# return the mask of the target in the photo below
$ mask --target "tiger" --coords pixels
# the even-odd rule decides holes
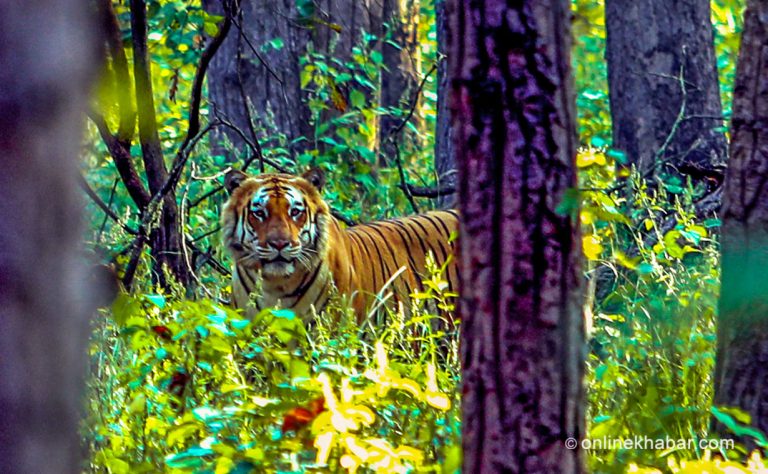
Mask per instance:
[[[334,293],[348,297],[359,322],[363,319],[376,300],[375,296],[400,269],[405,268],[386,288],[394,295],[393,301],[407,303],[410,294],[424,291],[423,280],[426,276],[427,255],[431,253],[436,263],[446,267],[444,275],[450,292],[458,291],[458,272],[454,254],[455,236],[458,232],[459,216],[455,210],[435,211],[406,217],[344,227],[332,214],[330,206],[321,195],[326,179],[321,169],[313,168],[301,175],[272,173],[249,176],[238,170],[230,170],[225,177],[225,186],[230,196],[222,209],[221,224],[224,244],[232,256],[232,302],[235,308],[243,309],[249,317],[266,308],[277,307],[291,310],[297,315],[305,319],[323,311]]]

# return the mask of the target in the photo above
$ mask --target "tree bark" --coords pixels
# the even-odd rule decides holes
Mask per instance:
[[[709,0],[606,0],[605,8],[607,35],[606,51],[613,132],[613,147],[626,153],[627,160],[636,165],[640,173],[646,176],[658,176],[661,171],[690,175],[694,183],[713,178],[722,184],[722,168],[726,162],[727,145],[724,135],[718,128],[723,124]]]
[[[435,0],[438,55],[439,61],[437,73],[437,111],[435,137],[435,168],[438,179],[438,185],[456,187],[456,166],[454,158],[453,143],[449,102],[450,87],[447,68],[448,62],[444,57],[447,56],[448,32],[446,17],[446,0]],[[457,206],[457,193],[438,197],[438,205],[443,208],[451,208]]]
[[[575,159],[577,143],[573,88],[570,73],[570,2],[566,0],[525,0],[517,2],[490,0],[467,2],[453,0],[448,3],[451,34],[449,64],[462,222],[460,253],[463,385],[463,436],[464,472],[581,473],[584,455],[580,449],[567,450],[565,442],[568,437],[578,443],[584,433],[583,359],[585,350],[581,312],[579,231],[574,220],[555,211],[566,190],[576,186]]]
[[[241,130],[253,141],[256,137],[250,135],[251,123],[259,139],[283,134],[289,142],[302,137],[311,138],[310,113],[301,90],[299,57],[305,54],[313,30],[296,22],[299,16],[295,0],[243,0],[241,4],[242,14],[237,20],[237,24],[212,61],[208,75],[209,99],[214,117],[219,114]],[[227,128],[219,128],[213,132],[215,152],[225,154],[223,143],[225,138],[233,144],[236,151],[245,150],[245,142],[237,132]],[[220,0],[204,0],[203,5],[210,14],[225,15]],[[304,150],[307,145],[306,141],[292,145],[293,152]],[[284,46],[277,48],[267,45],[277,38],[281,39]]]
[[[385,28],[384,37],[390,40],[382,42],[383,67],[381,71],[381,93],[380,104],[382,108],[389,110],[395,109],[408,110],[418,98],[415,94],[418,84],[418,72],[420,65],[420,53],[418,47],[418,32],[419,0],[383,0],[383,16]],[[390,113],[381,116],[379,126],[379,140],[381,147],[381,154],[385,159],[384,163],[392,163],[396,153],[395,146],[406,143],[405,137],[406,129],[402,129],[399,136],[392,136],[393,131],[403,121],[401,117]],[[418,121],[418,114],[414,114],[414,118]]]
[[[768,180],[768,45],[768,3],[761,0],[750,0],[747,7],[734,91],[729,170],[726,174],[722,236],[722,287],[719,305],[717,362],[715,381],[715,405],[738,407],[751,415],[751,423],[764,433],[768,432],[768,322],[768,280],[766,276],[768,261],[768,189],[765,185]],[[748,447],[756,447],[753,441],[741,439]],[[719,431],[728,434],[722,425]]]
[[[158,133],[147,45],[147,29],[146,4],[144,0],[130,0],[132,41],[134,52],[134,70],[139,138],[144,166],[151,195],[159,194],[169,177]],[[174,275],[180,285],[186,287],[191,281],[191,274],[182,254],[181,227],[174,190],[171,190],[163,199],[159,222],[152,230],[150,236],[150,245],[154,263],[153,267],[155,280],[162,286],[166,288],[170,287],[170,283],[166,280],[165,273],[166,268]]]
[[[324,23],[316,24],[313,34],[313,40],[316,51],[331,54],[336,58],[343,62],[351,59],[354,47],[359,45],[363,31],[379,36],[383,33],[382,20],[382,5],[390,0],[319,0],[315,2],[318,6],[316,18],[330,24],[337,25],[341,28],[339,32],[335,31]]]
[[[0,3],[0,144],[0,325],[0,473],[81,472],[78,429],[88,330],[83,296],[85,288],[81,254],[79,250],[81,206],[76,189],[77,160],[95,49],[90,34],[97,26],[86,21],[86,2],[71,0],[11,0]]]
[[[253,140],[248,115],[254,125],[253,130],[260,139],[284,135],[288,142],[299,140],[291,145],[291,152],[298,153],[308,148],[313,137],[310,111],[306,103],[306,93],[301,89],[300,77],[301,69],[300,60],[311,42],[315,52],[331,54],[342,62],[351,60],[354,46],[358,45],[363,31],[379,33],[381,20],[381,8],[377,2],[354,0],[325,0],[317,2],[304,2],[311,12],[300,10],[295,0],[243,0],[241,4],[242,14],[238,21],[243,30],[244,38],[239,28],[225,42],[211,64],[208,80],[210,101],[215,112],[225,117]],[[226,128],[214,132],[215,151],[224,155],[224,137],[233,144],[235,150],[244,150],[245,142],[237,132]],[[203,0],[204,6],[209,13],[224,15],[219,0]],[[268,45],[269,41],[282,39],[282,47],[276,48]]]

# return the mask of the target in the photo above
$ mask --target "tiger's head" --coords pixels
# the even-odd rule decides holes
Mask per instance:
[[[241,171],[233,170],[226,175],[225,186],[231,195],[223,209],[222,226],[225,243],[231,252],[237,264],[250,269],[260,270],[263,277],[270,279],[289,278],[298,272],[303,274],[317,267],[327,251],[327,232],[330,216],[330,209],[321,196],[320,192],[325,182],[324,174],[318,169],[313,169],[301,175],[277,174],[263,174],[249,177]]]

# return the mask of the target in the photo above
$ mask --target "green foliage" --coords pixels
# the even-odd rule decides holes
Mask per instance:
[[[121,295],[95,330],[91,348],[92,374],[89,384],[88,418],[82,427],[93,453],[89,470],[96,472],[213,472],[217,473],[334,471],[367,468],[383,472],[405,472],[412,469],[454,472],[459,466],[459,369],[456,357],[457,333],[433,335],[428,300],[448,309],[450,295],[438,268],[425,284],[430,294],[419,295],[414,315],[406,320],[402,314],[388,314],[385,323],[357,325],[345,302],[340,300],[314,320],[311,329],[287,310],[263,310],[252,321],[212,300],[191,301],[155,294]]]
[[[228,280],[205,266],[206,255],[195,256],[201,299],[187,302],[178,294],[157,295],[147,271],[151,259],[145,250],[134,296],[122,296],[93,330],[87,418],[82,431],[93,452],[88,469],[95,472],[285,472],[395,468],[453,472],[459,467],[459,368],[455,330],[443,319],[454,311],[439,270],[433,267],[425,292],[414,295],[414,314],[395,313],[358,327],[343,300],[308,326],[285,311],[264,311],[250,322],[217,301],[227,293]],[[643,435],[653,438],[706,438],[712,413],[733,431],[764,442],[764,434],[754,431],[741,414],[725,407],[713,407],[711,389],[715,347],[714,317],[719,288],[717,220],[698,220],[692,206],[702,193],[685,182],[669,182],[657,191],[624,167],[624,155],[612,150],[602,0],[573,0],[574,68],[582,152],[578,156],[580,188],[569,192],[557,211],[577,217],[583,225],[583,247],[591,287],[586,310],[591,329],[588,365],[588,435],[593,439]],[[312,137],[283,137],[270,129],[258,130],[265,156],[288,168],[302,170],[311,165],[323,167],[330,178],[325,197],[348,217],[365,220],[407,213],[409,205],[401,190],[394,156],[381,156],[378,125],[385,114],[401,120],[408,116],[410,104],[384,109],[377,98],[383,58],[377,45],[392,40],[385,32],[382,38],[366,33],[348,57],[311,50],[302,58],[300,78],[312,116]],[[206,14],[198,1],[149,0],[148,9],[153,86],[161,142],[166,156],[172,156],[186,132],[190,88],[205,36],[214,34],[220,18]],[[184,232],[202,249],[224,260],[216,227],[224,194],[215,192],[228,166],[241,164],[249,152],[227,147],[227,157],[213,152],[207,135],[197,144],[177,190]],[[427,79],[414,119],[405,125],[399,155],[413,184],[426,185],[434,181],[433,153],[437,78]],[[615,449],[589,451],[589,465],[593,472],[620,472],[640,466],[674,472],[720,468],[708,453],[695,451],[627,451]],[[92,125],[83,148],[85,177],[125,223],[135,228],[141,219],[122,185],[115,186],[116,170]],[[744,0],[713,0],[711,9],[725,115],[729,115]],[[93,252],[124,267],[130,257],[132,236],[93,207],[88,239]],[[114,131],[120,119],[116,99],[133,87],[116,81],[113,63],[107,63],[93,103]],[[418,35],[422,58],[419,74],[425,75],[438,60],[433,1],[422,1]],[[309,29],[321,20],[314,1],[298,0],[296,23]],[[129,63],[131,59],[128,5],[115,1]],[[264,53],[286,48],[282,37],[254,46]],[[129,151],[141,172],[141,148],[136,144]],[[747,453],[718,453],[734,460]],[[204,121],[211,111],[204,100],[202,110]]]
[[[576,88],[576,103],[579,116],[579,134],[584,144],[600,147],[610,142],[611,134],[611,122],[608,98],[607,71],[605,59],[605,32],[603,0],[572,0],[573,16],[573,36],[574,40],[572,64]]]
[[[716,236],[720,222],[714,218],[699,223],[694,214],[695,190],[687,184],[670,194],[666,189],[653,190],[635,173],[617,168],[616,158],[601,150],[585,149],[579,154],[578,163],[582,170],[581,194],[584,253],[588,260],[589,297],[585,311],[590,329],[588,437],[593,440],[617,440],[643,436],[651,439],[700,440],[715,437],[709,430],[712,414],[729,426],[734,434],[748,435],[764,443],[763,435],[750,428],[740,412],[712,406],[713,373],[715,358],[715,319],[719,288],[719,248]],[[688,444],[685,448],[651,450],[595,449],[589,451],[592,472],[623,472],[632,464],[668,469],[684,460],[704,459],[711,454]],[[733,450],[715,453],[728,459],[741,459],[748,454],[741,446]],[[729,413],[738,413],[742,422],[731,419]]]

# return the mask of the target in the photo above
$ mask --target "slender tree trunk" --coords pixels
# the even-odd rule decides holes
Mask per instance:
[[[625,152],[628,160],[636,165],[644,176],[657,176],[662,172],[689,175],[694,182],[712,183],[718,186],[722,183],[722,168],[726,162],[727,145],[724,135],[718,128],[723,123],[713,39],[709,0],[606,0],[607,55],[610,99],[613,125],[613,147]]]
[[[747,7],[733,101],[731,156],[726,178],[723,217],[722,242],[722,287],[719,308],[715,405],[737,407],[752,415],[751,423],[764,433],[768,432],[768,322],[768,280],[766,276],[768,261],[768,189],[765,185],[768,180],[768,47],[768,3],[762,0],[750,0]],[[744,438],[745,445],[755,447],[752,441]]]
[[[383,15],[386,41],[382,42],[383,67],[381,73],[381,95],[380,104],[382,108],[390,110],[395,109],[408,110],[414,101],[419,99],[415,96],[418,83],[418,72],[420,65],[420,54],[417,46],[418,32],[419,0],[383,0]],[[405,137],[406,130],[401,131],[399,136],[392,136],[392,131],[402,122],[403,118],[391,113],[380,116],[379,141],[382,147],[381,154],[385,159],[385,163],[390,162],[396,154],[395,146],[406,142]],[[418,121],[418,113],[413,117]]]
[[[576,121],[570,66],[570,0],[479,1],[467,2],[453,0],[448,2],[450,34],[449,64],[462,222],[460,255],[463,383],[463,424],[464,472],[557,473],[582,472],[583,453],[579,448],[567,450],[566,438],[579,442],[584,432],[583,359],[585,351],[580,290],[580,243],[576,221],[555,211],[567,189],[575,186]]]
[[[147,44],[147,31],[146,2],[142,0],[131,0],[131,29],[134,52],[134,71],[139,138],[150,194],[155,195],[160,191],[168,180],[169,174],[164,160],[162,146],[158,134]],[[170,287],[165,275],[166,269],[172,273],[180,284],[185,287],[192,281],[191,274],[183,255],[181,225],[174,191],[172,190],[164,197],[159,222],[150,234],[150,245],[154,263],[153,267],[155,280],[164,287]]]
[[[456,186],[456,165],[454,159],[453,143],[449,102],[450,87],[447,68],[448,62],[443,56],[447,56],[448,34],[446,16],[446,0],[436,0],[435,6],[436,10],[436,20],[438,55],[440,62],[438,66],[437,75],[438,86],[437,91],[438,99],[435,138],[435,168],[438,178],[438,185]],[[439,207],[448,208],[455,207],[457,203],[457,193],[438,198]]]
[[[89,35],[97,26],[86,22],[86,2],[70,0],[9,0],[0,3],[0,185],[0,473],[81,472],[78,428],[88,329],[83,303],[84,282],[78,243],[80,239],[80,203],[76,189],[77,160],[94,50]]]

